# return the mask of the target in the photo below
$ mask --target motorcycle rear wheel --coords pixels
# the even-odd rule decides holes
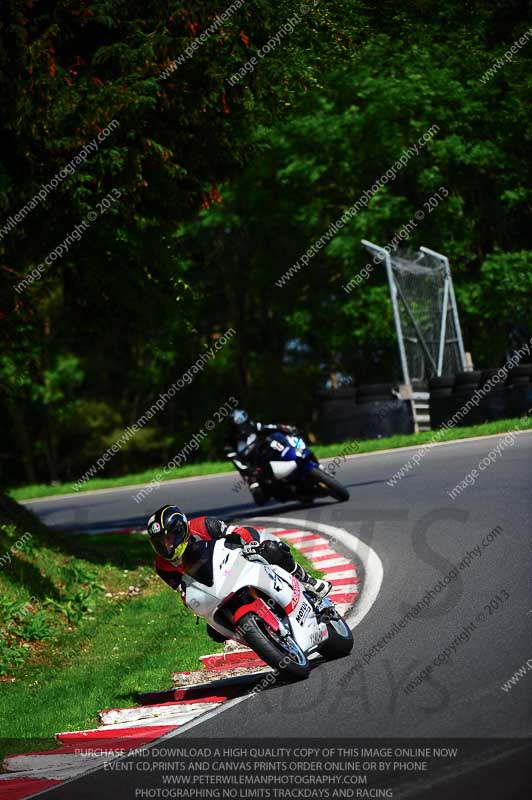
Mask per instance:
[[[307,657],[291,637],[281,638],[256,614],[251,612],[244,615],[238,623],[239,631],[251,649],[270,666],[279,672],[282,677],[291,680],[297,680],[306,679],[310,673],[311,666]]]
[[[337,480],[322,470],[316,467],[310,470],[309,474],[315,483],[326,489],[329,495],[339,502],[344,502],[349,500],[350,495],[347,489]]]

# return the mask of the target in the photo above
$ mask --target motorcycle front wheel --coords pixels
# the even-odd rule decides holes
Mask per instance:
[[[337,480],[319,468],[310,469],[309,474],[315,484],[321,488],[326,490],[327,493],[337,501],[342,502],[349,500],[350,495],[347,489]]]
[[[281,637],[272,629],[256,614],[252,612],[244,615],[238,623],[239,632],[253,651],[270,666],[279,672],[282,677],[291,680],[297,680],[306,679],[310,673],[311,667],[309,660],[301,649],[290,636]]]
[[[344,657],[350,653],[353,647],[353,635],[345,620],[339,616],[326,621],[328,632],[328,638],[318,649],[319,653],[328,660]]]

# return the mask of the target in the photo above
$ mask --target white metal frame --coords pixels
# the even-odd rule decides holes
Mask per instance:
[[[451,311],[455,327],[461,366],[464,372],[467,368],[466,357],[456,301],[450,268],[449,259],[444,255],[425,247],[421,246],[420,252],[431,256],[441,261],[445,269],[446,279],[446,288],[451,307]],[[440,338],[441,362],[439,358],[438,365],[438,375],[440,375],[443,362],[443,357],[442,342],[444,348],[445,342],[445,331],[447,320],[447,307],[442,317],[442,323],[443,333]]]
[[[459,357],[462,370],[467,369],[464,347],[457,306],[448,258],[442,254],[425,247],[420,247],[420,253],[431,256],[437,260],[443,265],[445,275],[443,297],[442,319],[441,323],[437,365],[435,365],[431,355],[430,359],[439,377],[442,373],[446,340],[447,324],[449,305],[455,328]],[[410,386],[410,378],[407,355],[404,343],[398,297],[398,290],[394,277],[389,249],[377,245],[363,238],[361,243],[368,249],[378,254],[385,263],[392,305],[399,350],[404,383]],[[426,343],[422,340],[420,344],[427,353]],[[406,311],[413,317],[407,306]],[[407,302],[403,297],[403,303]],[[422,334],[418,331],[419,337]]]
[[[402,328],[397,296],[397,288],[393,276],[390,255],[389,251],[382,247],[363,239],[362,244],[367,248],[381,255],[381,259],[385,262],[391,298],[400,356],[403,375],[403,380],[406,385],[410,385],[410,379],[406,354],[402,332]]]

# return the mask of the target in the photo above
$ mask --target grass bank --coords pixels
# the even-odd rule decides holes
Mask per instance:
[[[137,692],[169,688],[171,672],[198,668],[198,656],[223,649],[208,637],[204,620],[196,626],[195,618],[183,605],[177,593],[169,589],[153,571],[153,555],[145,538],[139,534],[128,536],[48,536],[41,525],[22,541],[27,529],[5,524],[0,526],[0,552],[12,556],[0,572],[1,606],[0,701],[3,711],[0,726],[3,753],[53,748],[53,735],[57,732],[97,726],[97,714],[102,708],[135,705]],[[318,574],[303,555],[294,550],[296,558],[314,574]]]

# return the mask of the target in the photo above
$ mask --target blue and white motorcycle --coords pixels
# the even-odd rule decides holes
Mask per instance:
[[[260,443],[256,443],[255,433],[248,437],[246,448],[238,454],[233,452],[228,454],[234,465],[248,484],[256,504],[260,506],[270,498],[283,502],[296,500],[306,504],[312,503],[316,498],[330,496],[341,503],[349,499],[349,492],[331,475],[324,471],[318,461],[301,436],[296,434],[292,435],[275,432]],[[258,448],[255,460],[257,465],[253,475],[253,483],[250,482],[249,467],[238,457],[245,454],[252,446]]]

